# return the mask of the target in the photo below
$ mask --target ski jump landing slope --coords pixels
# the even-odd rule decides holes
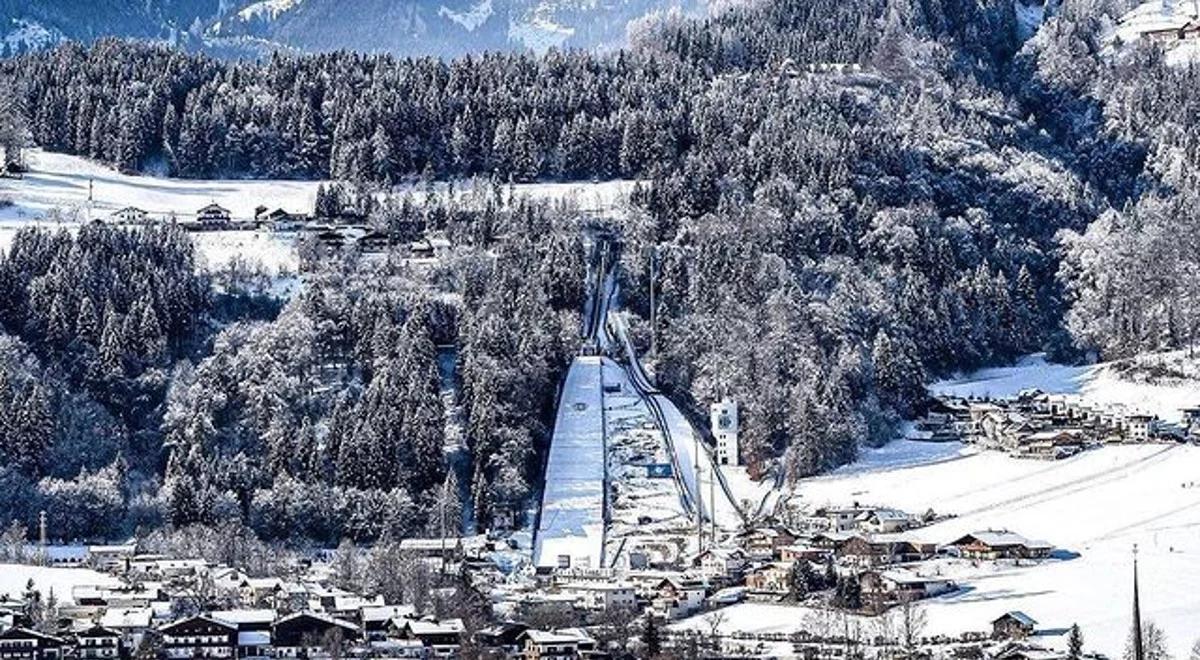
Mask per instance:
[[[541,513],[534,546],[534,566],[554,568],[563,566],[562,558],[569,558],[569,568],[602,567],[605,529],[606,452],[605,448],[601,357],[581,356],[575,359],[569,369],[560,398],[545,476]]]

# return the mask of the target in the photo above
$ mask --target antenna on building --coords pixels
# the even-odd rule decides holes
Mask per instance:
[[[1138,563],[1137,559],[1138,551],[1137,544],[1133,544],[1133,628],[1132,632],[1133,640],[1133,649],[1132,660],[1144,660],[1144,653],[1143,634],[1140,613],[1138,576]]]

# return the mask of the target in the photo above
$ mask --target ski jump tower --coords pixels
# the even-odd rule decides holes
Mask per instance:
[[[736,403],[727,398],[723,399],[712,404],[710,408],[711,427],[716,443],[716,461],[719,466],[739,466],[738,413],[738,408]]]

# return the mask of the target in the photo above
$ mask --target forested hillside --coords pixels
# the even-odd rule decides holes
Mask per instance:
[[[1112,62],[1099,56],[1099,19],[1124,7],[1070,2],[1024,44],[1010,2],[964,0],[820,2],[765,0],[701,21],[666,19],[643,27],[631,49],[614,54],[480,55],[445,61],[344,53],[229,64],[153,46],[108,41],[0,62],[0,76],[17,91],[36,143],[139,170],[189,177],[332,177],[351,181],[358,195],[406,180],[486,175],[495,183],[480,211],[410,199],[369,209],[374,222],[394,227],[447,229],[464,250],[432,278],[397,270],[365,273],[350,263],[328,269],[274,319],[232,323],[200,293],[179,300],[157,289],[55,298],[56,273],[78,248],[69,238],[30,233],[7,256],[4,272],[18,292],[3,318],[20,371],[8,397],[31,420],[67,396],[84,396],[113,420],[115,448],[81,467],[138,476],[129,498],[148,498],[125,522],[207,523],[236,517],[269,538],[370,539],[419,530],[450,472],[444,463],[434,344],[458,345],[471,463],[465,477],[477,517],[485,521],[495,505],[523,499],[535,485],[556,387],[571,350],[583,278],[583,249],[572,213],[502,199],[500,182],[639,177],[630,213],[606,221],[621,238],[625,300],[649,319],[649,286],[656,287],[657,365],[663,385],[698,409],[722,393],[742,402],[744,456],[756,476],[776,467],[792,479],[852,460],[859,446],[888,439],[899,419],[921,408],[927,378],[1048,348],[1056,357],[1117,356],[1190,344],[1198,328],[1195,144],[1189,70],[1165,70],[1152,49]],[[5,433],[21,459],[9,472],[45,497],[100,473],[44,475],[39,466],[70,434],[33,438],[25,421]],[[149,358],[125,358],[116,381],[108,326],[150,349]],[[207,291],[201,277],[170,268],[144,281]],[[148,254],[187,252],[168,234],[152,234]],[[115,419],[130,401],[150,407],[131,420]],[[179,324],[180,303],[202,324]]]

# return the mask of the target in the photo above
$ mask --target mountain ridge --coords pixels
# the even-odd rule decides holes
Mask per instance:
[[[222,56],[255,57],[274,51],[324,52],[343,49],[411,56],[451,57],[482,51],[543,51],[553,48],[607,49],[623,45],[628,24],[655,12],[676,11],[692,14],[703,13],[708,0],[367,0],[351,3],[325,0],[167,0],[153,3],[134,0],[99,0],[99,4],[65,0],[0,0],[0,54],[13,55],[48,48],[67,40],[89,42],[106,36],[162,41],[183,48]]]

